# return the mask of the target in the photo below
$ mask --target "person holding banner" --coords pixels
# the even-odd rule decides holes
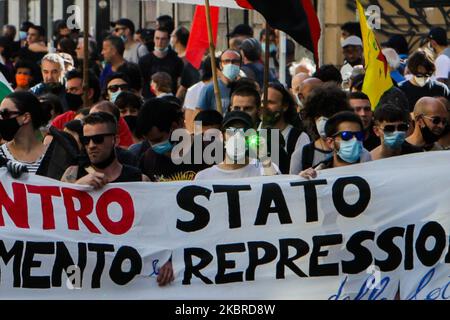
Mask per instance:
[[[414,146],[413,146],[406,141],[407,130],[409,129],[410,117],[409,113],[405,110],[393,104],[385,104],[377,108],[374,114],[375,122],[374,131],[381,141],[381,145],[373,150],[372,150],[371,155],[373,160],[377,160],[396,156],[414,153],[423,152],[423,150]]]
[[[92,113],[83,120],[83,135],[80,139],[81,143],[85,147],[91,166],[85,168],[81,165],[68,167],[61,180],[64,182],[88,185],[96,189],[100,189],[109,183],[149,181],[147,177],[143,175],[139,169],[126,165],[121,164],[117,158],[115,147],[117,140],[117,122],[113,115],[104,112]]]
[[[325,126],[326,142],[329,148],[333,150],[332,157],[324,161],[314,168],[310,168],[301,172],[299,175],[306,179],[317,178],[317,171],[351,165],[357,163],[371,161],[371,157],[367,150],[363,149],[364,131],[362,121],[354,112],[345,111],[336,114],[329,119],[328,120]]]
[[[416,104],[413,115],[414,115],[415,125],[414,132],[406,139],[409,143],[426,151],[435,151],[442,150],[442,147],[436,142],[441,138],[445,131],[444,131],[449,122],[448,119],[448,113],[445,105],[436,98],[428,97],[423,97]]]
[[[228,179],[238,179],[252,177],[264,176],[264,168],[261,161],[254,159],[250,159],[250,150],[256,138],[256,131],[254,136],[250,135],[248,130],[254,130],[254,124],[251,117],[246,112],[240,111],[230,111],[224,118],[222,126],[222,132],[224,137],[225,151],[225,160],[221,163],[205,170],[198,172],[195,178],[196,181],[203,180]],[[279,168],[272,164],[274,172],[280,174]],[[258,147],[261,149],[263,141],[259,139]]]

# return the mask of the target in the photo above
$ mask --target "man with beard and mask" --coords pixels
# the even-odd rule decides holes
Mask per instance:
[[[149,181],[147,177],[143,175],[138,168],[122,164],[117,158],[115,148],[117,141],[117,122],[111,114],[100,112],[89,114],[83,121],[83,136],[79,137],[81,142],[84,147],[89,160],[90,166],[72,166],[67,169],[60,181],[91,186],[96,189],[100,189],[109,183]]]
[[[219,70],[220,68],[218,83],[220,90],[223,112],[225,114],[227,113],[230,103],[231,84],[237,80],[238,80],[240,74],[242,62],[242,58],[239,52],[229,49],[224,51],[220,57]],[[206,110],[210,109],[217,110],[216,102],[213,83],[209,83],[203,88],[199,98],[198,110]]]
[[[50,53],[45,56],[42,60],[41,65],[41,69],[43,81],[30,89],[31,92],[38,96],[42,94],[49,93],[55,94],[60,97],[63,107],[63,111],[68,111],[69,109],[65,99],[64,74],[65,67],[63,58],[59,55],[54,53]]]
[[[197,172],[210,166],[203,164],[196,164],[191,160],[189,164],[184,159],[192,159],[193,153],[191,147],[187,154],[183,154],[183,160],[180,164],[175,164],[172,157],[172,151],[175,146],[171,139],[174,131],[178,129],[184,130],[183,112],[178,106],[163,99],[154,98],[146,101],[139,112],[137,122],[136,133],[145,139],[135,153],[141,155],[140,167],[143,173],[148,176],[151,180],[156,182],[181,181],[193,180]]]
[[[300,120],[296,111],[296,105],[293,98],[287,89],[282,85],[278,83],[270,83],[268,88],[267,107],[262,109],[262,119],[261,128],[264,129],[268,128],[277,130],[281,133],[283,149],[287,154],[287,168],[284,168],[284,165],[280,163],[280,170],[284,173],[289,171],[290,163],[292,155],[295,151],[302,148],[311,142],[309,136],[302,130]]]
[[[344,63],[341,69],[341,73],[344,83],[348,82],[352,73],[354,67],[358,65],[363,65],[363,43],[360,37],[354,36],[349,36],[349,37],[341,41],[341,46],[343,51],[344,59]]]
[[[372,160],[376,160],[413,153],[423,152],[423,149],[413,146],[406,141],[407,133],[409,128],[410,118],[410,114],[405,110],[393,104],[386,104],[380,106],[375,110],[374,117],[375,124],[374,129],[375,134],[381,139],[381,145],[373,150],[371,151]]]
[[[336,114],[329,119],[328,120],[325,126],[326,141],[329,147],[333,152],[332,156],[314,168],[310,168],[303,171],[299,175],[306,179],[316,178],[318,174],[318,171],[333,168],[341,167],[363,162],[371,161],[370,153],[367,157],[364,153],[368,153],[363,147],[363,143],[364,136],[362,120],[355,114],[351,112],[345,111]]]
[[[413,75],[411,79],[400,84],[399,87],[407,96],[409,103],[410,112],[412,113],[418,100],[423,97],[444,97],[448,100],[450,100],[450,93],[449,89],[446,85],[431,78],[436,69],[432,59],[425,51],[419,50],[410,56],[408,63],[408,71]]]
[[[252,177],[265,176],[264,168],[261,162],[255,159],[250,159],[250,145],[249,140],[252,137],[246,135],[247,130],[254,129],[254,124],[251,117],[247,113],[240,111],[230,111],[224,118],[222,126],[222,133],[224,138],[225,148],[225,158],[223,162],[210,168],[204,170],[197,173],[195,180],[234,179],[239,179]],[[280,174],[278,168],[272,164],[273,170],[276,174]]]
[[[436,98],[428,97],[422,97],[417,103],[414,109],[414,113],[415,126],[412,135],[406,139],[407,142],[416,147],[421,148],[425,151],[431,151],[442,150],[442,147],[437,144],[437,142],[443,135],[448,124],[448,113],[445,105]]]
[[[373,130],[373,113],[371,103],[367,95],[361,92],[352,92],[349,96],[349,103],[352,110],[360,117],[362,122],[365,135],[364,142],[364,148],[371,151],[380,145],[380,140],[375,134]]]
[[[170,39],[171,31],[161,27],[156,30],[154,36],[154,41],[155,45],[154,50],[139,60],[139,66],[144,78],[144,85],[142,95],[147,99],[155,96],[151,93],[150,86],[152,75],[158,72],[166,72],[172,77],[172,93],[176,94],[179,81],[183,71],[184,66],[183,61],[179,58],[177,54],[170,46]]]

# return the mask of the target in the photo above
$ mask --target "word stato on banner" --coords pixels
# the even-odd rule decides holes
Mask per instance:
[[[450,177],[444,173],[450,169],[449,151],[399,157],[319,172],[317,179],[307,181],[295,176],[265,177],[239,180],[205,181],[197,183],[140,183],[111,185],[99,191],[26,174],[19,180],[13,180],[5,170],[0,171],[0,299],[215,299],[279,300],[302,299],[358,300],[403,299],[433,299],[448,300],[450,296],[450,248],[449,239],[450,217]],[[156,280],[159,270],[171,258],[176,279],[169,286],[159,287]],[[416,170],[425,166],[430,170]]]

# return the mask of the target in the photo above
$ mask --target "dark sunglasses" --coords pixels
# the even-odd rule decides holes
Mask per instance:
[[[11,111],[7,109],[2,109],[4,110],[0,110],[0,117],[1,115],[2,119],[7,120],[11,118],[11,116],[16,115],[22,115],[23,113],[24,112],[16,111]]]
[[[98,145],[99,144],[103,144],[106,136],[113,136],[116,134],[112,133],[108,133],[106,134],[101,134],[90,136],[86,136],[80,137],[80,140],[82,144],[86,146],[90,144],[91,139],[93,143]]]
[[[108,90],[109,91],[113,93],[117,92],[119,89],[123,91],[124,90],[128,90],[129,87],[128,84],[123,84],[121,85],[112,85],[107,88]]]
[[[349,141],[353,139],[355,136],[358,141],[363,141],[365,137],[364,132],[360,131],[356,132],[348,131],[343,131],[335,134],[333,137],[335,137],[339,136],[344,141]]]
[[[404,132],[408,131],[409,127],[409,125],[405,123],[401,124],[393,125],[386,125],[381,129],[386,133],[392,133],[398,131]]]
[[[437,116],[433,117],[431,117],[423,115],[424,118],[431,120],[434,125],[439,125],[441,122],[445,127],[448,123],[448,119],[446,118],[442,118]]]

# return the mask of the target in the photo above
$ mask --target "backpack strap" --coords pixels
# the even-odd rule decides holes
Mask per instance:
[[[303,147],[303,151],[302,149],[302,170],[305,170],[312,167],[313,165],[314,155],[315,151],[314,142],[313,142]]]
[[[296,145],[299,138],[302,132],[296,128],[294,126],[290,131],[287,141],[287,152],[289,156],[290,157],[291,157],[295,150]]]

